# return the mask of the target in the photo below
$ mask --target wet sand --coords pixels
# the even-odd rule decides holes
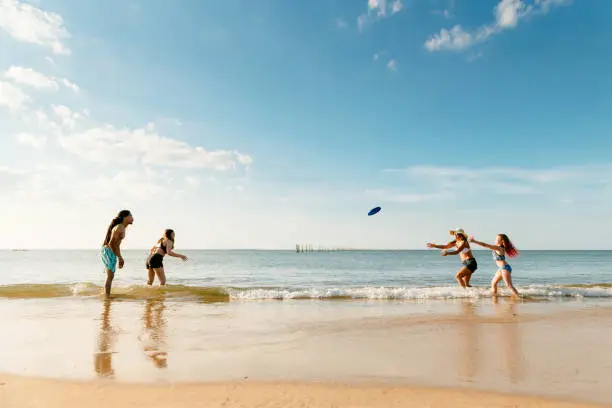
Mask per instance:
[[[5,335],[0,337],[0,391],[0,408],[39,406],[69,408],[73,406],[157,407],[210,406],[302,406],[529,407],[579,407],[578,402],[564,405],[559,400],[612,405],[612,355],[609,350],[612,333],[612,307],[598,302],[513,302],[508,299],[448,302],[245,302],[210,304],[170,302],[160,297],[142,301],[58,300],[0,301],[0,317]]]

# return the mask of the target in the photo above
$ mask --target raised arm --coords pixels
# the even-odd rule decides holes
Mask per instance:
[[[178,253],[173,250],[173,242],[167,239],[166,250],[167,255],[174,257],[180,258],[185,261],[187,260],[187,257],[184,255]]]
[[[444,245],[437,245],[432,243],[428,243],[426,244],[428,248],[447,249],[451,248],[456,245],[456,240],[454,240]]]
[[[473,237],[470,237],[470,242],[474,243],[480,246],[496,251],[500,252],[504,251],[504,247],[488,244],[477,240]]]

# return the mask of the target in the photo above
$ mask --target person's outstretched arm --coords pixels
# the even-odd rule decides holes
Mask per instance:
[[[428,248],[447,249],[451,248],[456,245],[456,240],[454,240],[444,245],[437,245],[432,243],[428,243],[426,244]]]
[[[176,252],[173,249],[173,245],[172,241],[168,240],[167,239],[166,254],[170,256],[180,258],[184,261],[187,261],[188,258],[186,256]]]
[[[504,251],[504,247],[488,244],[477,240],[473,237],[470,237],[470,242],[474,243],[478,245],[495,251],[500,251],[498,252]]]

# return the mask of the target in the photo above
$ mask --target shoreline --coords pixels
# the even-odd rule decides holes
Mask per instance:
[[[382,385],[371,382],[355,384],[333,382],[277,381],[271,382],[257,381],[198,382],[171,384],[144,384],[122,383],[95,380],[79,381],[0,375],[0,405],[4,408],[79,408],[83,406],[90,408],[104,407],[133,408],[144,406],[151,408],[182,408],[198,406],[215,407],[265,407],[276,408],[311,407],[336,407],[384,408],[393,407],[500,408],[514,407],[537,408],[603,408],[607,405],[563,399],[558,399],[521,394],[511,394],[473,389],[412,386],[400,386]]]

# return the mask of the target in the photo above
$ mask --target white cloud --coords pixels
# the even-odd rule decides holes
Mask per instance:
[[[501,0],[499,4],[495,7],[496,24],[501,28],[510,28],[514,27],[518,24],[519,20],[524,14],[527,8],[526,4],[521,0]]]
[[[45,60],[50,64],[54,66],[55,65],[55,61],[50,57],[49,56],[45,57]]]
[[[71,37],[65,26],[62,18],[58,13],[44,11],[30,4],[15,0],[0,0],[0,28],[4,30],[16,40],[50,47],[55,54],[62,54],[67,55],[71,52],[66,46],[63,41]]]
[[[364,28],[368,18],[368,15],[366,14],[362,14],[358,16],[357,21],[357,25],[359,30],[361,30]]]
[[[48,114],[42,109],[38,108],[38,109],[26,112],[24,116],[25,120],[29,121],[33,125],[35,125],[40,132],[45,132],[51,134],[58,134],[61,130],[61,125],[54,120],[50,118]]]
[[[187,176],[186,178],[186,182],[189,186],[194,187],[195,187],[199,186],[200,182],[200,180],[196,177],[191,176]]]
[[[390,70],[395,71],[397,71],[398,67],[397,61],[395,59],[391,59],[387,64],[387,68]]]
[[[89,128],[85,130],[71,133],[60,136],[59,141],[61,147],[85,160],[99,163],[132,164],[140,164],[188,169],[213,169],[219,171],[223,171],[236,168],[240,166],[248,167],[252,162],[250,156],[234,151],[224,150],[208,151],[201,147],[194,147],[182,141],[161,136],[157,132],[153,124],[148,124],[146,128],[132,130],[126,129],[118,129],[110,125]]]
[[[469,55],[468,60],[469,62],[473,62],[480,58],[485,54],[481,51],[479,51],[474,53],[473,53]]]
[[[36,149],[41,149],[46,143],[47,139],[45,135],[39,136],[35,136],[31,134],[22,132],[16,135],[15,137],[18,142]]]
[[[0,106],[4,106],[8,108],[13,113],[22,109],[30,101],[30,97],[26,94],[19,88],[10,83],[6,82],[0,81]]]
[[[11,190],[22,185],[23,181],[28,177],[27,173],[24,171],[5,166],[0,165],[0,193],[4,193],[7,189]]]
[[[343,19],[339,18],[336,20],[336,24],[337,28],[341,29],[345,29],[348,28],[348,23]]]
[[[61,79],[62,84],[73,91],[78,93],[80,89],[79,88],[77,85],[71,82],[65,78]]]
[[[391,5],[385,0],[368,0],[367,12],[360,14],[357,19],[357,25],[359,30],[361,30],[370,22],[393,15],[401,11],[403,7],[401,0],[395,0]]]
[[[382,16],[386,14],[386,0],[368,0],[368,6],[369,10],[376,11],[377,14]]]
[[[61,119],[62,126],[66,128],[71,130],[75,128],[78,121],[83,120],[86,118],[84,115],[78,112],[72,112],[71,109],[63,105],[52,105],[51,107],[54,114]]]
[[[502,195],[538,195],[548,197],[553,197],[566,194],[574,194],[585,189],[595,193],[606,191],[612,186],[612,179],[609,175],[612,171],[612,163],[569,167],[530,168],[496,167],[470,168],[462,167],[415,166],[404,169],[391,169],[386,172],[400,173],[409,179],[409,185],[427,190],[426,194],[450,194],[457,197],[464,196],[472,191],[487,192]]]
[[[89,186],[84,186],[77,194],[78,198],[84,200],[106,200],[110,197],[117,196],[121,196],[123,200],[131,200],[138,201],[155,199],[168,192],[167,187],[172,180],[168,175],[146,168],[127,170],[121,170],[111,176],[100,176],[89,182]]]
[[[72,117],[72,111],[67,107],[63,105],[52,105],[52,109],[54,113],[58,116],[63,119],[70,118]]]
[[[26,68],[17,66],[12,66],[5,72],[4,77],[22,85],[26,85],[34,88],[43,89],[50,89],[56,91],[60,89],[60,83],[70,89],[76,92],[79,92],[79,87],[65,78],[60,79],[49,77],[30,68]]]
[[[442,28],[439,34],[433,36],[425,42],[425,46],[429,51],[452,50],[461,50],[472,45],[474,41],[473,35],[463,30],[463,29],[460,25],[456,25],[449,30]]]
[[[575,179],[585,176],[585,171],[593,171],[597,169],[590,167],[558,167],[538,169],[531,169],[507,167],[485,167],[479,168],[457,167],[425,166],[414,166],[406,169],[391,169],[386,171],[391,172],[402,172],[408,175],[428,179],[454,178],[465,180],[489,179],[493,177],[502,177],[526,181],[539,182],[553,182],[563,180],[570,178]],[[610,166],[605,165],[607,169]]]
[[[26,68],[15,66],[11,66],[4,75],[6,78],[10,79],[19,84],[27,85],[36,88],[47,88],[55,90],[59,90],[59,84],[54,80],[30,68]]]
[[[448,0],[446,9],[440,10],[435,10],[434,9],[433,14],[440,15],[447,19],[451,19],[454,15],[455,4],[455,0]]]
[[[493,13],[495,18],[493,22],[483,25],[475,31],[467,31],[458,24],[449,30],[443,28],[439,33],[432,36],[426,41],[424,45],[430,52],[441,51],[460,51],[468,48],[478,43],[484,42],[493,35],[516,27],[520,21],[531,15],[540,14],[546,14],[552,7],[569,4],[572,1],[566,0],[536,0],[534,4],[527,4],[522,0],[501,0],[494,8]]]
[[[399,0],[397,0],[393,2],[392,7],[392,14],[394,14],[399,12],[402,10],[403,6],[402,2]]]
[[[89,119],[89,110],[75,111],[64,105],[53,103],[48,111],[39,107],[29,108],[30,97],[14,85],[0,80],[0,105],[6,106],[13,112],[20,111],[20,117],[26,126],[16,137],[18,142],[39,148],[45,144],[48,136],[54,136],[61,148],[87,162],[104,163],[110,162],[120,166],[147,166],[181,169],[209,169],[220,171],[242,168],[248,171],[252,161],[250,156],[234,150],[219,150],[209,151],[199,146],[193,146],[179,140],[161,136],[153,121],[141,129],[119,129],[109,124],[96,124]],[[15,81],[37,87],[50,87],[53,80],[28,68],[11,67],[5,75]]]
[[[552,7],[562,6],[571,4],[574,0],[535,0],[536,6],[538,6],[540,11],[543,13],[547,13]]]
[[[366,195],[376,202],[411,204],[434,201],[440,201],[454,198],[453,194],[449,192],[431,193],[413,193],[399,192],[396,190],[391,191],[383,189],[379,189],[375,190],[366,190]]]

